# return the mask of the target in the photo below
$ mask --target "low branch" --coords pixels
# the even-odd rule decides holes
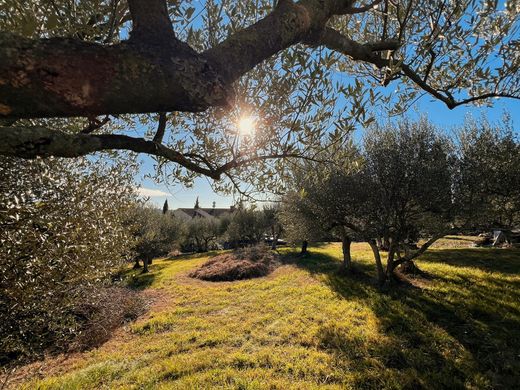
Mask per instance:
[[[155,142],[123,135],[109,134],[94,135],[90,134],[70,134],[42,127],[0,127],[0,154],[25,158],[47,157],[52,156],[69,158],[83,156],[94,152],[108,150],[125,150],[162,157],[178,164],[192,171],[218,180],[222,174],[201,166],[186,158],[182,153]]]
[[[433,236],[427,241],[416,251],[395,261],[394,262],[395,267],[405,262],[411,261],[423,254],[427,249],[437,241],[442,238],[448,234],[447,232],[443,232]]]

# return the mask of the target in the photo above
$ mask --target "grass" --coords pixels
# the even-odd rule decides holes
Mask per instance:
[[[26,389],[88,389],[92,388],[137,389],[396,389],[438,388],[460,389],[515,388],[520,382],[520,250],[502,250],[461,248],[447,240],[446,249],[441,246],[424,255],[417,263],[432,279],[421,281],[421,288],[399,287],[387,293],[380,293],[372,282],[374,268],[368,245],[353,244],[353,257],[362,273],[353,279],[337,275],[341,250],[337,243],[311,248],[311,255],[277,269],[267,277],[244,281],[212,283],[189,278],[187,274],[208,259],[204,255],[154,261],[150,275],[133,275],[132,284],[154,299],[149,313],[118,333],[100,348],[60,360],[47,362],[42,377],[25,378],[26,382],[16,385]]]

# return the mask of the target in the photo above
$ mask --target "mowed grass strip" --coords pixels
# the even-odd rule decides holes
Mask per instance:
[[[353,257],[361,273],[352,278],[337,275],[341,251],[338,244],[325,244],[311,248],[311,255],[282,266],[266,277],[242,281],[212,283],[189,278],[187,273],[207,260],[208,256],[194,256],[170,260],[156,260],[148,275],[134,275],[132,283],[155,299],[148,314],[126,328],[99,349],[79,355],[47,372],[43,378],[29,380],[20,387],[28,389],[85,389],[94,388],[149,389],[267,389],[360,389],[445,388],[456,389],[515,388],[520,381],[520,251],[516,249],[499,250],[462,248],[448,240],[446,244],[426,253],[417,264],[431,276],[415,286],[399,287],[385,293],[380,293],[373,283],[373,261],[367,245],[353,244]]]

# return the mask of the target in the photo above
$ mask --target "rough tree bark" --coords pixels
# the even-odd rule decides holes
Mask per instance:
[[[352,241],[350,237],[345,233],[347,232],[343,232],[342,235],[342,247],[343,261],[341,266],[341,270],[345,272],[349,272],[352,271],[351,249],[351,245]]]
[[[378,246],[375,240],[368,240],[368,244],[369,244],[373,252],[374,258],[376,265],[378,282],[380,286],[382,286],[386,280],[386,275],[384,271]]]

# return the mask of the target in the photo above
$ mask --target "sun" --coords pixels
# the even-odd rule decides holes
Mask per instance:
[[[241,116],[238,122],[238,129],[240,133],[241,134],[247,136],[252,136],[255,130],[255,120],[250,116]]]

